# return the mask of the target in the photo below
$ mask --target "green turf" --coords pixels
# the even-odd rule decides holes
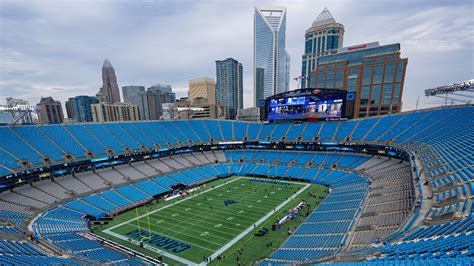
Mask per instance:
[[[202,262],[203,257],[208,257],[232,240],[246,229],[253,226],[257,221],[273,210],[296,192],[304,188],[308,184],[298,183],[288,183],[288,185],[274,185],[270,183],[259,183],[249,182],[250,178],[232,177],[224,180],[220,180],[209,183],[198,192],[192,194],[183,199],[164,204],[155,204],[150,207],[144,207],[124,213],[115,218],[107,227],[101,228],[103,230],[113,227],[110,231],[132,239],[140,239],[151,248],[158,250],[153,251],[141,248],[123,239],[111,238],[115,241],[133,248],[140,252],[156,257],[160,249],[184,259],[197,263]],[[318,185],[312,185],[298,197],[290,202],[261,225],[269,226],[277,217],[281,218],[288,208],[296,206],[304,195]],[[249,237],[253,237],[254,229],[233,246],[248,245]],[[273,245],[277,245],[283,241],[286,233],[269,232],[276,238]],[[225,207],[224,200],[234,200],[238,202]],[[151,238],[156,242],[150,241],[151,234],[159,235],[163,238]],[[166,258],[165,262],[176,264],[173,260]],[[170,244],[163,245],[165,236]],[[101,235],[111,237],[105,232],[100,232]],[[232,252],[236,247],[231,247],[227,253]],[[320,194],[325,190],[318,186]],[[127,233],[135,231],[135,235],[127,235]],[[259,239],[267,241],[268,237]],[[136,219],[137,215],[143,217]],[[267,254],[270,250],[264,250]]]

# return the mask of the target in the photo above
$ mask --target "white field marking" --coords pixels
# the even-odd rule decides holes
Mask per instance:
[[[173,213],[175,214],[171,215],[171,217],[174,217],[178,215],[177,213]]]
[[[222,224],[218,224],[214,226],[214,228],[218,228],[222,227]]]
[[[229,217],[228,216],[227,221],[230,221],[234,219],[234,217]]]
[[[257,221],[254,225],[257,227],[258,226],[264,222],[274,214],[281,209],[297,196],[307,189],[307,188],[311,186],[311,184],[306,184],[305,186],[292,195],[286,200],[279,205],[273,210],[269,212],[263,217]],[[210,256],[212,260],[213,259],[214,259],[229,248],[236,243],[242,238],[253,230],[254,230],[254,226],[252,225],[249,227],[233,239],[218,250]],[[286,181],[288,183],[294,183],[296,182]]]
[[[208,233],[210,232],[207,231],[203,232],[200,236],[202,237],[210,234]]]
[[[258,200],[257,203],[260,203],[261,201],[262,200]]]
[[[240,214],[246,212],[244,210],[240,210],[238,213]]]
[[[223,195],[224,194],[219,193],[221,194],[218,194],[219,197]]]
[[[271,191],[270,194],[275,194],[275,191]]]
[[[158,220],[157,219],[156,224],[159,224],[165,221],[161,219],[162,220]]]
[[[226,193],[229,193],[231,191],[227,190]]]
[[[268,195],[265,195],[264,198],[268,198]]]
[[[202,192],[198,194],[195,194],[191,196],[162,207],[158,209],[152,211],[146,214],[133,218],[129,220],[116,225],[105,230],[102,232],[108,232],[116,228],[129,223],[137,220],[147,216],[147,215],[152,214],[159,211],[163,209],[166,209],[175,205],[181,202],[183,202],[208,192],[236,181],[241,179],[245,177],[239,177],[226,183],[224,183]],[[202,204],[201,202],[199,205]]]
[[[147,216],[148,215],[173,206],[181,202],[188,200],[192,198],[203,194],[241,179],[255,179],[250,177],[239,177],[235,179],[228,182],[224,183],[202,192],[198,194],[193,195],[187,198],[177,201],[150,212],[121,223],[111,227],[103,231],[103,232],[123,240],[128,241],[128,238],[122,235],[112,232],[113,229],[126,225],[133,226],[129,224],[129,223]],[[261,224],[273,214],[278,211],[290,201],[300,194],[310,186],[310,184],[300,182],[288,181],[283,182],[304,185],[306,185],[274,209],[277,211],[271,211],[266,215],[254,224],[257,226]],[[161,254],[172,259],[180,262],[187,265],[206,265],[206,263],[202,263],[198,264],[162,250],[149,245],[144,243],[144,247],[158,254]],[[229,248],[246,235],[253,230],[253,225],[244,231],[211,255],[211,258],[214,259],[223,252]],[[131,242],[139,246],[139,242],[135,240]],[[198,247],[209,250],[209,249],[190,243]],[[170,238],[180,240],[179,238],[167,236],[170,237]],[[166,236],[165,234],[160,233],[150,230],[151,231]]]
[[[240,224],[235,224],[236,226],[240,226]]]
[[[278,190],[281,190],[281,188],[278,188]]]
[[[202,203],[200,202],[195,205],[199,206],[203,204]]]
[[[182,258],[173,254],[162,250],[150,245],[143,243],[143,247],[146,249],[156,253],[156,254],[160,254],[179,262],[180,262],[186,265],[195,265],[197,264],[193,262]],[[110,235],[128,242],[128,238],[120,234],[113,232],[108,232],[106,233]],[[134,244],[138,246],[140,245],[140,242],[134,239],[131,239],[130,243]]]
[[[187,211],[188,211],[192,209],[190,208],[189,207],[184,210]]]
[[[178,240],[195,246],[200,248],[205,249],[212,252],[213,250],[203,246],[196,244],[191,241],[185,240],[187,241],[181,240],[181,239],[177,237],[173,237],[161,232],[158,232],[154,230],[150,229],[151,230],[145,229],[147,230],[153,233],[154,233],[168,237],[168,238]],[[168,231],[174,232],[180,234],[190,237],[190,238],[202,240],[198,236],[190,235],[184,233],[180,231],[178,231],[171,229],[165,229]],[[205,242],[213,244],[217,246],[221,246],[223,245],[206,239]],[[130,227],[133,225],[129,224],[127,224],[125,225]]]
[[[252,208],[254,206],[252,205],[248,205],[248,208]]]

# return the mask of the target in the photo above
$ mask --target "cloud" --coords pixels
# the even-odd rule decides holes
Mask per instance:
[[[244,71],[244,103],[246,107],[253,104],[253,14],[255,5],[275,5],[287,7],[286,47],[291,57],[291,78],[300,75],[301,57],[304,47],[304,33],[324,7],[328,7],[337,21],[343,23],[346,29],[344,41],[345,46],[374,41],[384,44],[401,42],[402,56],[409,58],[403,101],[405,110],[414,109],[417,97],[421,96],[420,105],[429,107],[432,100],[423,97],[423,89],[473,77],[473,52],[474,42],[472,8],[472,1],[347,1],[229,1],[223,2],[214,0],[196,1],[108,1],[102,0],[70,1],[48,0],[43,1],[0,1],[0,98],[13,97],[25,98],[32,103],[38,102],[41,96],[51,96],[64,102],[67,98],[80,94],[94,95],[101,85],[101,67],[104,59],[109,58],[116,70],[119,86],[132,85],[148,86],[155,82],[170,83],[179,96],[185,96],[189,79],[206,76],[215,77],[215,60],[232,57],[242,62]],[[291,82],[291,89],[296,88],[296,83]]]

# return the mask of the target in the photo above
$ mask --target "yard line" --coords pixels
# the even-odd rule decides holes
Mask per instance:
[[[213,190],[223,186],[230,183],[234,182],[243,178],[244,177],[239,177],[235,179],[228,182],[224,183],[202,192],[198,194],[195,194],[191,196],[162,207],[148,213],[131,219],[109,228],[105,230],[104,231],[104,232],[112,230],[123,225],[131,222],[146,216],[157,212],[161,210],[166,209],[175,205],[181,202],[183,202],[191,199],[197,196]]]
[[[308,184],[302,188],[295,193],[286,200],[276,207],[276,211],[273,210],[268,213],[263,217],[255,223],[255,226],[259,226],[260,224],[264,222],[275,213],[286,205],[297,196],[300,194],[309,187],[312,185]],[[238,241],[253,230],[254,230],[254,226],[250,226],[244,231],[214,253],[210,256],[212,260],[213,259],[214,259],[237,242]]]

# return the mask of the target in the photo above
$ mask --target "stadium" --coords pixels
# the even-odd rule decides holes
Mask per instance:
[[[470,265],[474,263],[473,179],[474,173],[474,107],[469,105],[429,109],[344,121],[329,121],[309,123],[261,123],[224,120],[187,120],[95,123],[0,127],[0,265],[72,264],[167,264],[234,265],[355,264],[398,265],[451,264]]]

